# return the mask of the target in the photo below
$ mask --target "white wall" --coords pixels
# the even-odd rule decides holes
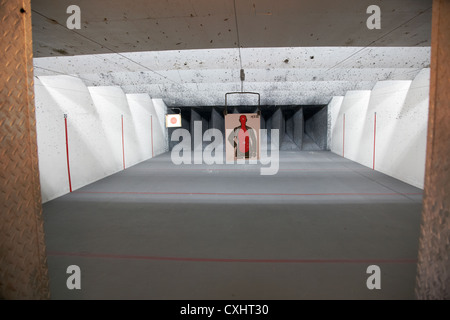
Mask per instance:
[[[375,111],[377,111],[377,141],[375,166],[377,170],[387,174],[423,189],[425,168],[427,133],[429,98],[430,69],[423,69],[405,91],[397,94],[402,96],[402,104],[396,103],[391,104],[387,101],[383,100],[382,95],[392,95],[391,89],[380,85],[375,87],[372,94],[374,98],[371,104]]]
[[[426,144],[428,116],[429,82],[429,69],[423,69],[413,81],[378,81],[372,91],[348,91],[344,98],[336,97],[328,104],[331,151],[340,155],[343,155],[343,118],[345,113],[345,158],[358,162],[371,168],[373,167],[374,132],[374,113],[377,113],[375,152],[375,170],[382,172],[419,188],[423,188],[424,179]]]
[[[153,118],[153,123],[154,145],[154,153],[155,155],[163,153],[168,152],[169,148],[169,143],[167,130],[165,126],[165,116],[167,112],[167,107],[162,99],[153,99],[153,104],[150,108]]]
[[[152,119],[156,114],[152,99],[150,98],[148,94],[127,94],[126,97],[128,102],[130,113],[125,122],[126,123],[125,130],[127,138],[126,141],[126,149],[130,155],[126,161],[129,165],[143,161],[152,157],[152,139],[154,139],[154,132],[152,138]],[[130,145],[130,138],[133,138],[132,144],[134,145],[135,151],[132,155],[129,151]],[[155,153],[155,155],[160,153],[161,152]]]
[[[338,133],[333,131],[337,130],[337,126],[336,125],[339,114],[340,107],[343,101],[344,97],[342,96],[336,96],[331,99],[331,100],[328,105],[327,112],[328,110],[327,127],[327,149],[330,150],[332,149],[332,145],[334,145],[336,150],[337,142],[335,141],[333,142],[332,140],[337,138],[339,135]]]
[[[125,95],[120,87],[86,87],[80,78],[69,76],[46,76],[35,80],[36,113],[40,176],[43,203],[69,192],[65,143],[64,114],[68,115],[68,128],[69,152],[72,189],[75,190],[123,169],[122,134],[121,114],[124,118],[125,164],[126,168],[152,157],[151,145],[153,140],[155,156],[166,151],[167,138],[164,126],[165,104],[161,101],[154,102],[147,94],[133,94]],[[151,121],[152,117],[154,129],[152,138]]]
[[[63,114],[67,112],[64,101],[56,102],[61,99],[62,94],[58,96],[58,91],[70,90],[64,88],[64,83],[62,80],[59,89],[44,86],[40,79],[34,78],[35,88],[36,122],[38,153],[42,199],[44,202],[69,192],[66,158],[64,122]],[[47,85],[52,79],[42,78]],[[79,93],[82,95],[83,91]]]
[[[329,113],[336,115],[335,125],[332,130],[331,147],[331,151],[344,156],[348,159],[368,165],[366,162],[367,155],[370,151],[370,146],[360,143],[363,138],[363,133],[366,115],[371,92],[368,90],[360,90],[356,91],[348,91],[342,100],[342,104],[334,103],[333,105],[329,105]],[[345,115],[345,144],[344,141],[344,113]]]

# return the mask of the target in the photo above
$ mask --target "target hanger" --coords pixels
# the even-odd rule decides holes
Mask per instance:
[[[260,93],[254,92],[227,92],[225,95],[225,104],[224,115],[227,115],[228,113],[227,109],[228,105],[228,95],[232,95],[241,94],[241,95],[246,94],[257,95],[258,97],[258,109],[257,114],[259,115],[261,114],[260,103]]]

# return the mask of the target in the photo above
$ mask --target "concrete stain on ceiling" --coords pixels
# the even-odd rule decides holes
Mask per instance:
[[[333,96],[343,95],[349,90],[371,90],[378,81],[393,80],[413,80],[422,69],[428,67],[430,62],[430,48],[424,47],[411,48],[397,47],[362,48],[348,47],[320,47],[318,48],[244,48],[240,50],[242,66],[245,70],[246,78],[243,84],[244,90],[261,92],[262,103],[279,105],[300,104],[327,104]],[[174,102],[167,105],[190,106],[222,105],[225,92],[241,91],[239,53],[238,49],[207,49],[203,50],[185,50],[150,52],[134,52],[118,54],[104,54],[67,57],[34,58],[35,75],[40,76],[76,75],[88,86],[119,86],[127,93],[147,93],[152,97]],[[309,57],[306,61],[302,59],[293,59],[286,63],[287,57]],[[372,64],[376,58],[378,63]]]
[[[71,46],[70,50],[66,49],[68,55],[120,52],[130,52],[130,37],[134,44],[133,51],[156,51],[182,49],[234,48],[238,45],[245,48],[268,47],[315,47],[346,46],[363,47],[369,44],[376,46],[398,46],[404,47],[429,46],[431,38],[431,0],[392,0],[388,1],[374,0],[319,0],[313,1],[283,0],[258,2],[244,1],[236,1],[236,13],[233,0],[217,0],[175,1],[155,0],[150,3],[145,0],[136,0],[129,2],[116,0],[76,1],[81,10],[82,30],[70,30],[64,26],[68,17],[66,11],[69,1],[39,0],[32,3],[33,7],[32,12],[34,55],[39,58],[56,54],[50,48],[65,48]],[[382,12],[382,30],[370,30],[364,25],[367,18],[366,9],[371,4],[379,5]],[[100,45],[106,37],[109,45]],[[49,48],[39,48],[43,44]]]
[[[82,20],[81,30],[69,30],[66,26],[68,1],[32,0],[33,39],[35,74],[39,77],[69,75],[78,77],[88,86],[119,86],[127,93],[144,93],[180,106],[221,105],[225,92],[241,90],[240,69],[245,69],[244,90],[260,91],[263,104],[327,104],[333,96],[343,95],[349,90],[370,90],[379,80],[413,80],[418,73],[430,65],[431,0],[357,0],[312,0],[267,0],[262,2],[223,0],[170,1],[160,0],[135,0],[131,2],[116,0],[76,1],[81,10]],[[370,30],[365,26],[366,8],[374,3],[382,9],[382,30]]]

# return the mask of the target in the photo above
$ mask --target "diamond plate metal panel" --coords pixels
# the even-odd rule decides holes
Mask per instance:
[[[49,290],[43,226],[38,166],[34,103],[31,26],[31,9],[29,0],[0,0],[0,31],[1,35],[0,56],[1,61],[0,76],[0,299],[49,299]]]
[[[450,181],[450,107],[450,93],[448,89],[450,84],[450,68],[448,62],[450,58],[450,23],[448,19],[450,12],[450,0],[434,0],[433,9],[432,43],[430,96],[427,151],[425,182],[420,241],[419,248],[416,290],[417,299],[450,299]]]

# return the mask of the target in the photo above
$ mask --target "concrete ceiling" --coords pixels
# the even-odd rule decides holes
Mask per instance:
[[[147,92],[154,98],[161,98],[170,106],[190,106],[223,105],[225,92],[241,90],[239,71],[241,67],[245,70],[244,90],[261,92],[262,104],[272,105],[307,104],[326,104],[334,95],[343,95],[347,90],[371,89],[378,80],[412,80],[419,71],[430,64],[431,0],[339,0],[280,0],[276,1],[264,0],[195,0],[153,1],[137,0],[130,1],[106,0],[86,1],[58,0],[32,0],[33,38],[36,76],[67,74],[82,78],[88,86],[120,85],[126,93]],[[66,8],[73,3],[81,7],[82,30],[69,30],[66,26]],[[381,30],[369,30],[366,26],[366,7],[375,3],[381,7]],[[239,100],[238,104],[253,104],[251,100]]]
[[[224,48],[235,48],[239,45],[244,48],[271,47],[366,46],[370,44],[377,46],[430,46],[431,22],[431,0],[237,0],[135,0],[131,1],[115,0],[32,0],[32,10],[34,53],[35,57],[121,52]],[[69,30],[66,26],[66,21],[69,16],[66,12],[67,6],[76,4],[81,8],[81,30]],[[381,8],[381,30],[369,30],[366,26],[366,21],[369,16],[366,12],[367,6],[376,4]],[[236,3],[236,21],[235,16],[234,3]]]
[[[267,105],[296,105],[327,104],[333,96],[342,95],[349,90],[371,90],[377,81],[388,80],[412,80],[422,68],[429,67],[430,48],[426,47],[407,48],[397,47],[358,48],[354,47],[322,47],[318,48],[249,48],[241,50],[242,64],[246,77],[242,88],[247,91],[255,91],[261,93],[261,103]],[[114,54],[87,55],[71,57],[52,57],[35,59],[35,76],[46,76],[67,74],[79,77],[89,86],[120,86],[127,93],[148,93],[154,98],[161,98],[170,106],[200,106],[223,105],[226,92],[241,91],[239,53],[237,49],[212,49],[208,50],[190,50],[124,53],[120,55]],[[235,104],[256,104],[253,96],[240,98]],[[235,102],[232,97],[231,104]]]

